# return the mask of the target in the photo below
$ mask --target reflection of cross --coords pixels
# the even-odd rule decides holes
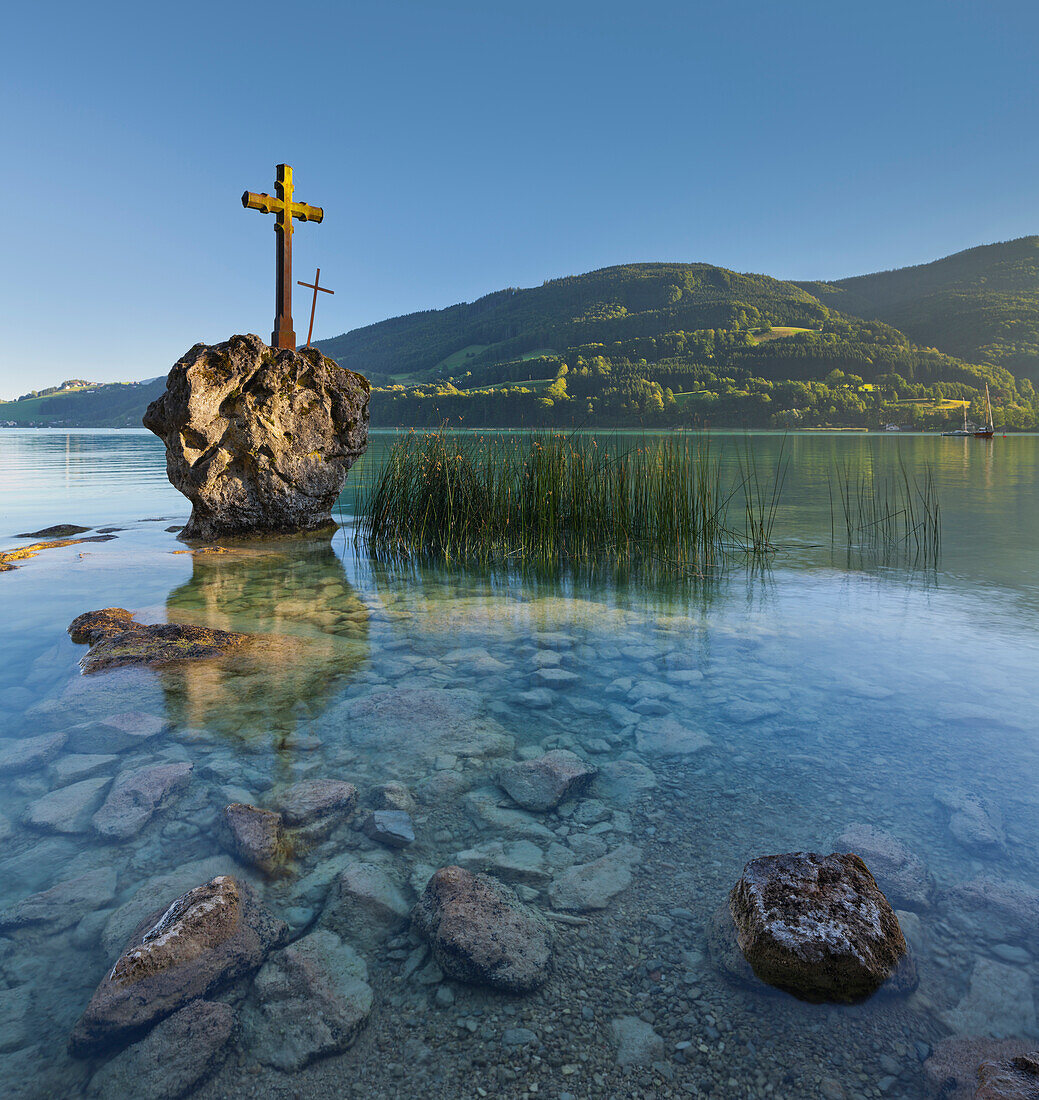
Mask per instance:
[[[302,281],[297,281],[297,284],[314,290],[308,333],[308,338],[306,346],[309,348],[311,342],[318,290],[319,291],[335,295],[333,291],[319,285],[320,268],[316,268],[315,284],[308,284]]]
[[[291,166],[281,164],[277,166],[276,197],[245,191],[242,196],[243,207],[276,214],[275,227],[277,242],[277,276],[275,328],[272,334],[272,347],[294,349],[296,344],[291,313],[292,219],[321,222],[323,218],[323,209],[293,201],[293,175]]]

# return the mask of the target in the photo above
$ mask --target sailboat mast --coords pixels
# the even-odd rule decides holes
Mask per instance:
[[[989,392],[989,386],[986,381],[986,395],[987,417],[987,425],[989,429],[994,428],[992,411]]]

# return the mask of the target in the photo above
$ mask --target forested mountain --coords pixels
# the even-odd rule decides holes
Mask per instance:
[[[1035,427],[1039,407],[1029,375],[1036,360],[1036,304],[1039,299],[1039,237],[971,250],[932,264],[836,282],[797,284],[701,264],[631,264],[548,281],[538,288],[501,290],[476,301],[388,320],[317,344],[329,355],[373,380],[373,423],[385,425],[552,426],[878,426],[891,421],[908,426],[938,427],[962,421],[964,402],[975,420],[984,421],[984,384],[990,384],[997,427]]]
[[[795,283],[701,264],[662,263],[630,264],[547,281],[537,288],[501,290],[469,303],[397,317],[316,343],[325,353],[371,379],[373,426],[584,426],[879,427],[887,423],[932,429],[962,422],[965,404],[973,420],[984,421],[984,385],[990,387],[997,428],[1039,427],[1039,398],[1030,378],[1039,380],[1039,236],[969,250],[929,264],[832,282]],[[163,380],[126,386],[102,386],[0,403],[0,422],[70,425],[137,425],[147,403],[162,390]]]
[[[996,363],[1039,382],[1039,236],[1029,236],[1006,242],[973,248],[931,263],[845,279],[831,283],[804,283],[798,284],[828,306],[866,318],[878,318],[899,329],[917,344],[932,346],[970,361]]]

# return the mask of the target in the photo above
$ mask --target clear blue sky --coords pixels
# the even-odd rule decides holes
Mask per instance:
[[[74,377],[129,381],[162,374],[193,343],[272,329],[274,236],[270,217],[241,209],[242,190],[272,192],[275,163],[294,165],[298,199],[326,208],[324,224],[298,226],[295,277],[310,277],[317,265],[336,296],[321,296],[316,337],[327,337],[392,315],[469,300],[496,289],[628,261],[702,261],[790,278],[829,278],[929,260],[972,245],[1039,232],[1039,4],[998,0],[615,2],[611,0],[313,3],[102,3],[23,3],[5,8],[0,123],[7,199],[0,267],[0,398]],[[300,290],[293,312],[305,340],[307,303]]]

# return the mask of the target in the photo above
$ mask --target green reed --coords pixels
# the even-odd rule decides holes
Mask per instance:
[[[908,551],[936,562],[940,553],[942,533],[941,508],[938,490],[930,465],[919,478],[907,469],[900,454],[897,471],[879,474],[871,464],[856,469],[849,463],[836,465],[834,478],[830,481],[831,537],[836,542],[838,525],[842,525],[846,545],[851,548],[889,554],[895,551]]]
[[[762,556],[772,551],[771,536],[782,485],[768,484],[749,463],[732,485],[723,485],[720,465],[706,437],[654,439],[617,451],[594,437],[543,433],[522,437],[471,437],[442,432],[403,434],[361,495],[357,533],[374,555],[401,559],[421,557],[529,567],[592,563],[612,567],[650,564],[663,572],[707,576],[738,555]],[[746,513],[744,529],[734,530],[728,522],[730,502],[743,492]]]

